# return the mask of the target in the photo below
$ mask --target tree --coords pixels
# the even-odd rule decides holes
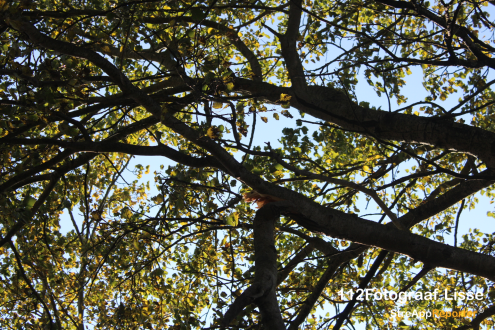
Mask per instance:
[[[0,205],[1,211],[0,324],[3,329],[83,329],[87,326],[104,329],[340,329],[361,323],[370,329],[477,329],[494,325],[495,236],[476,229],[465,233],[458,232],[461,210],[477,206],[476,192],[492,198],[495,179],[494,81],[494,24],[490,21],[491,1],[320,1],[218,0],[196,1],[0,1],[1,18]],[[364,79],[389,106],[385,109],[373,107],[357,85]],[[409,75],[422,77],[425,97],[403,92]],[[150,157],[163,164],[154,174],[153,184],[141,178],[150,171]],[[420,295],[405,301],[395,299],[391,292]],[[426,311],[438,313],[430,317],[420,317]],[[413,313],[406,319],[397,311]]]

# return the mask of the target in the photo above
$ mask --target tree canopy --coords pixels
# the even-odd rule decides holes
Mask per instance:
[[[479,193],[492,200],[495,177],[494,39],[493,6],[490,1],[240,0],[135,0],[75,0],[1,1],[0,25],[0,208],[1,212],[0,327],[4,329],[340,329],[358,327],[369,329],[476,329],[493,327],[495,288],[494,233],[478,230],[460,231],[459,221],[462,210],[477,207]],[[411,293],[415,298],[380,297],[376,292]],[[424,318],[425,311],[438,313]]]

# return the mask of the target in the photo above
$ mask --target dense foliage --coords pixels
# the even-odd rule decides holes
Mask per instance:
[[[494,46],[495,26],[489,14],[495,7],[488,1],[243,0],[166,1],[74,0],[0,1],[0,6],[0,208],[1,212],[0,325],[2,329],[284,329],[337,329],[358,326],[369,329],[476,329],[493,326],[495,287],[494,234],[477,230],[459,231],[461,210],[477,206],[476,192],[492,198],[495,169]],[[360,300],[358,288],[419,294],[424,298],[404,301],[372,295]],[[482,295],[482,299],[449,299],[455,293]],[[372,105],[378,96],[385,106]],[[421,318],[421,311],[438,313]]]

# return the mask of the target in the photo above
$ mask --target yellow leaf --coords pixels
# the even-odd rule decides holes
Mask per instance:
[[[121,213],[122,217],[127,218],[131,217],[132,215],[132,211],[127,207],[125,207]]]
[[[213,127],[208,128],[207,132],[207,136],[212,139],[215,139],[219,137],[219,132],[218,128],[213,126]]]
[[[365,166],[364,164],[363,169],[365,172],[370,172],[370,168],[366,165]]]
[[[261,117],[261,120],[266,123],[268,122],[268,118],[266,117]]]
[[[157,204],[162,204],[164,199],[163,200],[163,195],[159,194],[161,195],[159,195],[154,198],[154,202]]]
[[[236,218],[235,214],[230,214],[232,215],[227,216],[225,220],[225,223],[230,226],[236,226],[238,223],[238,215]]]
[[[111,53],[111,50],[109,46],[105,45],[101,47],[101,51],[104,53],[109,54]]]
[[[280,97],[280,101],[285,102],[289,101],[291,98],[291,96],[287,94],[282,93]]]
[[[223,104],[220,102],[215,102],[217,101],[213,102],[213,108],[218,109],[222,108]]]

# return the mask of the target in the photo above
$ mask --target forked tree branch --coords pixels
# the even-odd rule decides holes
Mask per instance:
[[[227,327],[244,308],[252,303],[257,304],[262,316],[262,324],[266,329],[281,330],[286,330],[277,300],[276,294],[277,278],[277,254],[274,235],[275,223],[280,218],[280,211],[278,207],[272,203],[264,206],[258,210],[254,219],[254,236],[255,258],[255,276],[253,284],[236,299],[225,314],[221,324],[222,328]]]

